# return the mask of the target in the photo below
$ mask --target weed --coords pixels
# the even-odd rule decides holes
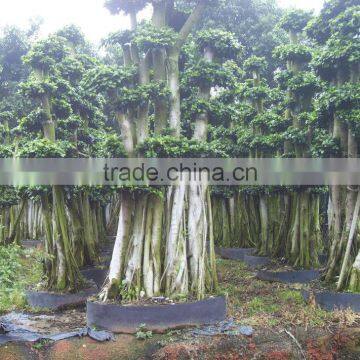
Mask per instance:
[[[147,331],[146,328],[146,324],[141,324],[137,329],[136,335],[135,335],[138,340],[144,340],[152,338],[153,334],[152,335],[152,331]]]
[[[12,245],[8,246],[0,246],[0,295],[0,314],[11,310],[15,308],[24,308],[26,304],[24,293],[25,289],[30,285],[34,285],[41,280],[42,268],[42,256],[40,252],[33,249],[23,250],[18,245]]]
[[[42,340],[41,340],[37,342],[32,345],[32,348],[36,350],[42,350],[50,341],[51,340],[44,339]]]
[[[298,305],[304,305],[305,303],[302,296],[300,292],[295,290],[279,290],[277,296],[278,294],[279,299],[283,300],[284,301],[291,301],[297,304]]]
[[[309,321],[310,325],[315,326],[322,326],[327,319],[332,316],[332,314],[318,307],[314,307],[316,308],[310,309],[308,314],[309,316]]]
[[[258,297],[254,297],[247,305],[250,315],[255,315],[260,312],[267,313],[274,313],[280,310],[280,309],[279,305],[271,303],[272,304],[266,303],[265,299]]]

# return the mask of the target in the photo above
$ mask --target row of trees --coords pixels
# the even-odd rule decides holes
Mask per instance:
[[[304,11],[291,11],[284,14],[270,1],[259,4],[254,1],[175,1],[108,0],[105,5],[113,14],[124,13],[131,18],[131,29],[111,34],[103,41],[108,53],[103,59],[88,45],[77,27],[69,26],[43,40],[33,42],[34,31],[26,34],[10,28],[0,43],[1,63],[1,134],[0,157],[250,157],[357,157],[359,132],[359,4],[357,0],[327,1],[318,17]],[[79,267],[98,262],[100,248],[108,232],[117,233],[107,281],[98,297],[103,300],[121,297],[136,298],[143,290],[148,297],[157,295],[202,297],[216,289],[217,279],[214,246],[257,246],[259,254],[286,258],[292,265],[308,268],[318,265],[318,256],[322,251],[330,254],[325,277],[328,282],[336,280],[339,289],[346,287],[358,292],[360,285],[359,243],[357,232],[360,200],[357,187],[334,186],[330,189],[309,187],[211,187],[200,183],[189,186],[180,183],[170,187],[117,188],[71,187],[2,188],[0,206],[0,242],[6,244],[31,235],[44,237],[46,254],[44,269],[47,288],[62,290],[82,287]],[[151,3],[154,13],[150,21],[139,22],[136,14]],[[274,29],[271,21],[278,21]]]

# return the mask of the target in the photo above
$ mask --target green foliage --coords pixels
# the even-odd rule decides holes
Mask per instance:
[[[274,62],[271,55],[273,48],[287,40],[286,33],[281,29],[274,26],[279,20],[282,15],[283,11],[274,0],[249,0],[245,1],[241,0],[221,0],[218,6],[207,9],[202,20],[201,29],[212,29],[221,28],[231,33],[235,34],[237,40],[243,47],[244,59],[254,55],[261,57],[265,57],[269,65],[267,71],[264,75],[270,82],[272,78],[272,72],[277,68],[278,64]]]
[[[22,158],[62,158],[66,157],[67,153],[71,152],[72,146],[70,143],[62,141],[53,142],[45,138],[43,139],[32,140],[21,144],[17,155]]]
[[[253,81],[251,80],[247,80],[242,86],[240,93],[243,97],[249,100],[254,101],[261,100],[265,99],[268,95],[270,90],[266,83],[261,81],[259,85],[254,85]]]
[[[4,111],[0,113],[0,124],[3,123],[7,122],[10,123],[14,117],[14,114],[10,111]]]
[[[298,73],[290,78],[287,85],[289,89],[296,96],[301,96],[309,98],[313,96],[315,92],[319,91],[321,88],[318,78],[312,73],[303,71]]]
[[[64,120],[58,121],[57,124],[59,127],[61,123],[61,126],[64,128],[71,134],[75,134],[73,133],[78,130],[83,124],[83,121],[80,116],[76,115],[71,115]]]
[[[311,60],[312,56],[310,48],[305,45],[299,44],[288,44],[284,45],[281,45],[275,48],[273,52],[274,57],[278,59],[283,62],[290,61],[296,62],[301,64],[309,62]]]
[[[234,34],[224,30],[220,29],[208,29],[199,32],[196,37],[197,42],[199,47],[202,52],[207,48],[211,49],[215,54],[218,57],[222,59],[224,58],[227,59],[236,58],[241,52],[242,48]]]
[[[24,31],[12,26],[10,27],[5,27],[2,31],[3,35],[0,41],[0,79],[1,85],[9,89],[9,85],[13,82],[18,81],[29,74],[23,63],[21,58],[29,51],[29,40],[27,35]]]
[[[222,157],[226,154],[221,154],[217,149],[211,146],[211,144],[188,139],[183,137],[179,138],[166,135],[164,136],[160,136],[149,138],[142,144],[138,148],[138,153],[143,156],[149,158],[178,158],[182,157],[186,158],[205,157]]]
[[[10,146],[0,144],[0,158],[11,158],[13,154],[12,149]]]
[[[281,19],[279,22],[279,26],[288,32],[298,33],[302,32],[305,27],[311,18],[312,17],[312,13],[301,10],[289,10]]]
[[[42,129],[43,124],[46,123],[49,119],[49,115],[39,107],[30,112],[29,115],[21,119],[19,123],[19,129],[23,135],[27,135],[30,133],[36,133],[41,131]]]
[[[336,78],[337,71],[341,70],[345,74],[350,71],[352,65],[358,63],[360,60],[360,45],[358,41],[353,41],[343,38],[331,37],[324,47],[317,51],[312,62],[312,65],[320,76],[325,80],[329,81]]]
[[[30,65],[34,69],[45,71],[48,71],[51,67],[60,62],[68,55],[69,51],[66,45],[66,39],[62,37],[58,36],[51,36],[43,40],[38,41],[31,49],[25,57],[23,58],[25,63]]]
[[[96,149],[97,147],[96,155],[99,157],[118,158],[122,158],[126,157],[126,152],[122,141],[118,134],[104,134],[101,140],[97,145]]]
[[[137,329],[137,331],[135,335],[138,340],[144,340],[152,338],[153,334],[152,335],[152,331],[146,331],[146,324],[141,324]]]
[[[359,5],[358,0],[327,0],[324,4],[319,16],[318,16],[310,21],[306,28],[306,31],[309,37],[315,39],[319,44],[324,44],[331,35],[332,34],[331,29],[332,20],[334,19],[343,12],[352,7]]]
[[[252,142],[254,137],[252,130],[248,128],[243,127],[245,128],[240,128],[237,134],[238,136],[237,141],[237,145],[239,149],[239,153],[244,155],[244,157],[248,156],[251,142]]]
[[[75,25],[68,25],[56,32],[56,35],[65,38],[71,45],[76,46],[80,46],[85,44],[85,39],[84,35],[80,29],[80,28]]]
[[[126,87],[132,84],[136,80],[137,72],[136,67],[123,67],[121,68],[110,66],[101,65],[97,67],[86,72],[82,81],[81,86],[87,91],[94,93],[106,93],[113,96],[115,95],[117,89]]]
[[[174,45],[177,39],[177,35],[175,31],[168,27],[164,27],[158,28],[149,23],[145,23],[138,27],[134,35],[134,41],[141,50],[145,52],[151,49],[155,49],[168,48]]]
[[[271,134],[267,135],[260,135],[254,136],[252,140],[249,145],[249,148],[255,150],[261,151],[264,153],[272,153],[277,150],[281,148],[281,146],[283,146],[284,137],[280,134]]]
[[[274,78],[278,85],[281,90],[287,90],[289,81],[293,78],[294,74],[295,73],[291,70],[284,70],[280,71],[277,71],[275,74]]]
[[[337,157],[341,153],[340,149],[340,145],[338,140],[333,138],[331,134],[329,134],[326,130],[322,129],[315,129],[312,140],[310,150],[312,156],[316,158],[324,158]]]
[[[24,95],[29,97],[30,98],[35,99],[39,99],[43,97],[44,96],[50,96],[54,94],[57,90],[57,89],[56,85],[52,82],[48,80],[46,80],[40,81],[34,78],[29,78],[29,80],[28,81],[21,84],[21,90]]]
[[[150,100],[163,99],[167,100],[170,95],[170,92],[167,86],[162,82],[151,82],[153,83],[138,86],[131,88],[126,87],[119,89],[117,97],[113,99],[112,103],[116,111],[125,112],[126,110],[134,108],[145,103]]]
[[[71,104],[70,104],[63,98],[57,98],[52,101],[52,112],[57,119],[65,119],[69,117],[72,113],[72,109]]]
[[[182,83],[182,87],[200,87],[219,86],[229,88],[234,87],[238,80],[237,76],[242,74],[240,69],[232,62],[227,62],[222,65],[215,63],[209,62],[202,59],[196,64],[187,68],[183,76]]]
[[[2,289],[7,289],[11,287],[17,273],[21,269],[21,265],[19,261],[19,256],[23,253],[20,247],[16,245],[11,246],[0,246],[0,278],[1,280],[0,285]]]
[[[353,134],[356,136],[358,142],[360,138],[360,111],[359,107],[354,109],[349,109],[338,111],[336,115],[337,115],[338,119],[344,123],[348,124],[349,128],[351,129]]]
[[[209,131],[209,135],[212,146],[228,156],[228,157],[233,158],[237,157],[239,154],[239,149],[236,143],[237,139],[237,127],[232,128],[228,128],[224,126],[217,124],[213,126],[210,126]]]
[[[9,131],[8,126],[5,125],[0,123],[0,142],[2,142],[4,138],[8,133]]]
[[[140,291],[137,287],[129,287],[129,285],[126,280],[123,280],[119,286],[119,293],[122,301],[133,301],[138,299],[138,295]]]
[[[74,84],[81,80],[82,77],[85,71],[85,68],[82,62],[78,59],[74,57],[67,57],[57,66],[56,70],[60,72],[60,76],[65,79],[69,82],[73,84]],[[57,76],[59,76],[58,73]]]
[[[308,135],[308,131],[307,129],[297,128],[292,126],[287,129],[284,135],[285,140],[286,140],[290,142],[295,145],[305,146],[308,142],[309,138]]]
[[[330,20],[330,26],[331,32],[343,36],[348,36],[354,38],[359,35],[360,23],[360,5],[348,8],[342,13],[334,19]]]
[[[242,123],[247,124],[249,124],[256,115],[256,111],[254,107],[251,105],[247,103],[242,103],[238,105],[239,113],[240,118]]]
[[[254,55],[245,60],[244,65],[244,70],[248,72],[249,73],[253,73],[253,72],[261,74],[262,73],[266,70],[267,66],[267,63],[265,58],[263,57],[259,57]]]
[[[23,309],[25,306],[25,291],[30,285],[34,285],[41,280],[42,268],[42,253],[38,251],[28,250],[22,250],[18,245],[11,245],[7,246],[0,246],[0,300],[0,313],[7,312],[17,309]]]
[[[258,126],[262,128],[267,129],[272,132],[280,133],[285,131],[291,124],[291,121],[271,111],[267,111],[267,112],[262,113],[255,116],[251,122],[252,126]]]
[[[360,86],[358,83],[354,84],[350,83],[345,83],[344,85],[336,87],[334,86],[328,87],[326,91],[321,94],[318,100],[319,107],[324,110],[325,110],[332,115],[335,111],[344,110],[348,110],[354,108],[359,108],[360,96]]]
[[[14,187],[8,186],[0,186],[0,208],[8,208],[19,203],[20,200],[19,195],[17,191]],[[0,278],[1,280],[1,275]]]

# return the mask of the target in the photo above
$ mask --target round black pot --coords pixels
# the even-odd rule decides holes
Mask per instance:
[[[31,308],[35,308],[55,310],[59,310],[67,308],[73,308],[85,305],[88,298],[98,292],[98,287],[91,287],[93,288],[86,289],[77,293],[57,293],[42,291],[26,291],[26,297],[27,301]]]
[[[255,275],[258,279],[272,282],[293,283],[308,283],[317,279],[320,277],[320,272],[317,270],[303,270],[299,271],[292,271],[278,272],[264,271],[260,271]]]
[[[89,327],[94,327],[118,333],[135,333],[141,324],[145,324],[146,329],[157,333],[161,333],[169,329],[174,329],[192,326],[209,325],[217,323],[224,320],[226,316],[226,301],[224,297],[215,297],[200,301],[184,303],[178,303],[162,305],[152,305],[136,306],[131,305],[125,306],[87,301],[87,323]]]
[[[271,260],[269,257],[258,256],[244,255],[244,260],[243,260],[246,264],[248,266],[251,268],[258,268],[270,264]]]
[[[215,248],[216,253],[224,259],[235,260],[244,261],[245,254],[246,255],[252,255],[255,253],[256,249],[252,248]]]
[[[322,308],[326,310],[331,311],[338,309],[350,309],[356,312],[360,312],[360,294],[352,293],[346,293],[324,292],[315,292],[314,294],[315,298],[315,302]],[[302,294],[305,300],[308,302],[310,294],[308,291],[302,291]]]

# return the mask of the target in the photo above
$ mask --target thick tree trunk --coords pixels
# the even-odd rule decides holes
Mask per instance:
[[[339,279],[337,284],[337,288],[338,290],[342,289],[343,286],[345,281],[345,277],[347,276],[348,272],[348,265],[350,257],[350,253],[352,248],[353,242],[358,221],[360,205],[360,190],[359,192],[358,190],[356,203],[352,218],[351,225],[351,226],[348,233],[348,239],[346,249],[342,263]]]
[[[360,249],[352,267],[350,275],[349,286],[349,290],[355,292],[360,292]]]
[[[146,225],[145,236],[143,269],[144,287],[145,292],[148,297],[156,296],[160,295],[161,289],[161,248],[162,236],[163,220],[164,204],[163,199],[156,195],[150,195],[148,203]]]
[[[185,216],[185,202],[186,186],[183,182],[178,185],[170,188],[168,198],[169,214],[169,228],[166,243],[165,266],[164,276],[165,278],[165,291],[168,296],[176,295],[180,294],[184,295],[188,295],[188,272],[185,231],[185,225],[186,221]]]
[[[122,194],[119,217],[118,227],[109,270],[108,281],[107,283],[100,293],[100,298],[105,301],[109,298],[113,298],[118,295],[122,272],[124,267],[125,255],[128,246],[130,229],[132,220],[133,200],[132,195],[125,190]]]

